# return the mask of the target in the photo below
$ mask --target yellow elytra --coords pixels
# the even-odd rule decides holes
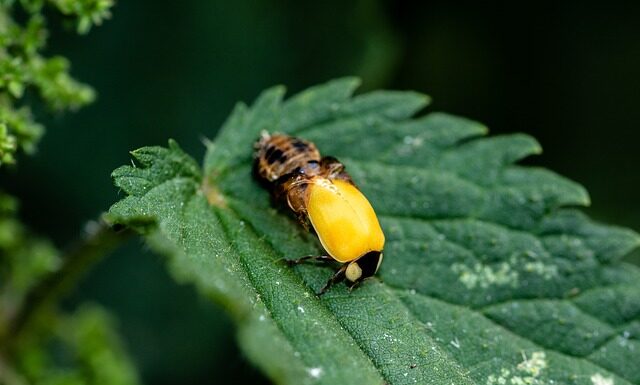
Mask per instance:
[[[311,259],[344,263],[340,268],[321,290],[320,294],[324,293],[332,284],[346,279],[351,282],[351,287],[376,273],[382,260],[385,238],[374,210],[368,200],[355,185],[341,163],[333,157],[322,157],[313,143],[297,138],[284,135],[272,135],[264,134],[256,144],[256,174],[268,187],[276,198],[287,203],[303,224],[310,222],[328,256],[309,256],[287,261],[292,265]]]

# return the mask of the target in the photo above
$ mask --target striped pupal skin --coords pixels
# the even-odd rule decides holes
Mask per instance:
[[[279,134],[271,135],[264,133],[256,144],[256,151],[255,156],[257,169],[259,176],[271,184],[279,180],[281,180],[299,171],[310,176],[319,172],[318,167],[321,160],[321,155],[313,143],[301,139]]]

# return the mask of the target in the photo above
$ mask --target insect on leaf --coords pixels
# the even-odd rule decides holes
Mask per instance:
[[[621,262],[621,258],[639,245],[639,236],[631,231],[594,222],[572,207],[589,204],[587,192],[579,185],[548,170],[515,165],[518,160],[541,151],[535,139],[521,134],[486,137],[487,128],[471,120],[433,111],[412,119],[430,100],[418,93],[384,91],[352,96],[359,82],[348,77],[317,86],[285,100],[281,86],[265,91],[250,107],[239,103],[208,149],[202,169],[172,141],[167,148],[149,147],[132,152],[135,166],[123,166],[114,172],[115,183],[128,195],[109,210],[112,221],[137,227],[157,250],[170,255],[170,267],[177,279],[195,284],[202,292],[224,306],[237,323],[239,341],[246,355],[278,384],[558,384],[617,385],[640,384],[640,268]],[[282,259],[323,253],[316,238],[302,229],[291,215],[273,206],[268,193],[251,177],[252,147],[261,130],[286,133],[314,141],[324,155],[333,155],[345,163],[350,174],[376,210],[387,238],[384,261],[378,274],[351,292],[339,284],[319,298],[315,294],[336,267],[309,264],[288,268]]]

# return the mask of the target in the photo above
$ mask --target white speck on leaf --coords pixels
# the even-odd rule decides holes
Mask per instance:
[[[423,138],[419,137],[405,136],[403,139],[403,143],[410,146],[417,147],[421,146],[423,143]]]
[[[590,377],[591,381],[593,385],[614,385],[614,381],[613,378],[607,377],[602,376],[600,373],[596,373]]]
[[[305,312],[304,308],[302,306],[298,306],[297,309],[300,313],[304,314]]]
[[[457,263],[452,265],[451,268],[455,273],[459,274],[459,279],[468,289],[472,289],[476,287],[486,288],[490,286],[501,286],[510,285],[515,286],[518,282],[519,276],[518,272],[513,270],[509,264],[504,262],[496,266],[491,266],[478,263],[471,267],[464,264]]]
[[[307,371],[311,377],[316,378],[320,378],[323,372],[322,368],[318,367],[314,368],[311,368],[307,369]]]
[[[543,385],[543,381],[539,377],[543,369],[547,367],[546,357],[545,353],[540,351],[541,352],[533,352],[529,359],[523,351],[523,361],[516,366],[517,372],[510,370],[506,368],[502,368],[499,375],[489,375],[486,381],[486,385]],[[608,385],[612,384],[604,384]]]
[[[527,358],[523,352],[523,361],[517,365],[517,369],[526,373],[534,377],[538,377],[542,369],[547,368],[546,356],[544,352],[533,352],[530,358]]]
[[[547,265],[539,261],[534,262],[529,262],[525,263],[524,268],[525,271],[536,274],[542,276],[546,281],[558,275],[558,267],[554,265]]]

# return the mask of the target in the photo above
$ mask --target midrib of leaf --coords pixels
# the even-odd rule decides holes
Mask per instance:
[[[510,319],[486,318],[487,309],[515,305],[518,297],[554,298],[564,302],[571,286],[582,290],[579,300],[592,287],[602,288],[616,280],[631,282],[640,275],[639,271],[614,262],[638,242],[635,234],[593,224],[570,212],[556,211],[560,206],[588,203],[588,197],[582,187],[544,170],[524,169],[511,163],[540,149],[536,142],[524,135],[477,140],[486,130],[483,126],[461,119],[433,113],[413,121],[404,121],[425,103],[425,99],[399,92],[385,105],[383,93],[349,99],[355,83],[349,79],[314,88],[281,105],[283,89],[267,90],[250,109],[242,105],[236,108],[205,159],[206,184],[212,184],[225,197],[226,207],[208,207],[202,196],[195,195],[200,210],[216,212],[215,221],[225,222],[224,240],[218,249],[242,261],[242,269],[253,294],[210,284],[211,280],[228,281],[210,266],[209,279],[200,270],[179,274],[225,303],[238,321],[241,341],[248,355],[273,378],[285,383],[377,383],[383,379],[390,384],[411,383],[488,383],[491,375],[525,375],[515,366],[534,352],[547,352],[549,367],[535,380],[591,384],[590,376],[598,374],[615,380],[618,385],[627,382],[586,360],[545,349],[524,335],[519,339],[505,329]],[[315,141],[324,153],[339,156],[377,209],[388,237],[389,249],[380,275],[386,284],[372,280],[350,294],[338,287],[317,302],[308,286],[318,289],[332,272],[327,267],[305,266],[290,269],[272,260],[320,252],[317,242],[286,216],[269,208],[267,193],[252,184],[248,164],[250,146],[262,128],[272,131],[289,131],[303,127],[305,137]],[[481,238],[497,234],[507,240],[505,251],[531,247],[530,239],[569,275],[564,281],[552,282],[559,287],[543,288],[524,272],[521,278],[534,284],[533,289],[496,287],[494,291],[468,290],[451,273],[428,260],[416,262],[407,257],[413,253],[424,254],[405,238],[394,239],[394,227],[409,222],[430,247],[446,247],[448,242],[469,252],[471,261],[481,261],[483,245],[461,244],[466,232]],[[425,179],[407,192],[426,205],[431,193],[442,194],[444,204],[449,193],[461,202],[471,197],[454,194],[474,190],[487,205],[481,212],[462,205],[462,215],[454,219],[446,205],[441,217],[424,208],[408,212],[393,203],[416,175]],[[302,294],[297,300],[309,300],[302,306],[329,317],[331,326],[308,339],[298,323],[297,304],[281,300],[283,288],[264,284],[286,277],[289,289]],[[411,287],[392,271],[413,262],[422,274],[421,286]],[[462,190],[428,190],[429,173],[441,176],[445,173]],[[444,335],[428,332],[429,319],[438,319],[456,335],[453,341],[440,341]],[[637,375],[598,355],[597,345],[588,357],[632,378]],[[340,351],[327,355],[319,335],[326,332],[344,333],[329,346]],[[185,270],[189,253],[173,259],[174,270]],[[276,322],[276,333],[269,322],[258,322],[257,314],[271,315]],[[281,343],[284,358],[274,357],[271,340]],[[424,140],[425,152],[416,152],[410,145],[414,139]],[[458,312],[477,323],[465,331],[466,318],[454,318]],[[441,233],[449,223],[458,220],[460,224],[449,228],[461,233]],[[199,230],[182,228],[180,239]],[[507,188],[489,189],[484,185],[508,184]],[[445,241],[429,238],[436,229]],[[264,282],[259,277],[263,271],[272,272]],[[435,259],[445,257],[432,251],[427,255]],[[492,295],[492,300],[481,299],[484,291]],[[191,241],[177,242],[187,250]],[[256,297],[243,306],[244,296]],[[137,217],[129,212],[123,223]],[[201,218],[204,229],[212,219]],[[377,108],[366,107],[373,99]],[[188,223],[190,215],[183,215],[182,221]],[[386,164],[369,161],[376,157]],[[478,330],[486,336],[478,341]],[[266,306],[264,313],[254,307]],[[130,209],[136,205],[118,204]],[[571,270],[574,261],[579,270]],[[487,200],[488,193],[497,195]],[[262,254],[254,254],[257,246]]]

